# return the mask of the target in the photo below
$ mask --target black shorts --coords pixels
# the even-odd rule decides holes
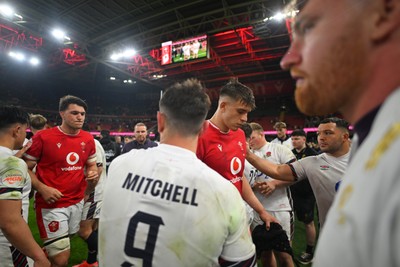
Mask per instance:
[[[306,224],[311,223],[314,219],[314,213],[315,205],[316,201],[310,185],[308,180],[303,180],[290,187],[291,191],[293,200],[294,208],[295,213],[298,220]]]
[[[309,197],[311,198],[300,198],[294,199],[294,209],[297,219],[302,222],[306,224],[308,224],[314,220],[314,214],[315,204],[316,202],[314,197]]]

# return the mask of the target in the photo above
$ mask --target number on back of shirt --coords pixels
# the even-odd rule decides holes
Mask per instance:
[[[156,242],[160,225],[164,225],[162,218],[154,215],[139,211],[131,217],[128,227],[125,243],[124,250],[125,254],[128,256],[142,259],[143,263],[143,267],[151,267]],[[139,223],[148,224],[149,228],[146,241],[144,248],[138,248],[134,247],[134,242],[138,227]],[[120,267],[129,267],[134,266],[128,262],[124,262]]]

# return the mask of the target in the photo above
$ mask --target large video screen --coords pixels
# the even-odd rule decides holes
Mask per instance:
[[[172,63],[176,63],[199,59],[208,58],[209,55],[208,50],[208,44],[207,35],[200,36],[194,37],[178,41],[171,41],[162,43],[162,54],[161,65],[171,64]]]

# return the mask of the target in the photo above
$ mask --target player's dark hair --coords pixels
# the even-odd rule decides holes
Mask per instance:
[[[340,118],[336,117],[328,117],[330,118],[326,118],[321,121],[320,124],[335,123],[337,128],[340,128],[348,132],[349,132],[349,123],[346,121]]]
[[[241,127],[242,130],[244,131],[246,139],[249,139],[251,135],[253,130],[252,129],[250,124],[248,123],[244,123]]]
[[[1,106],[0,109],[0,130],[8,129],[11,126],[16,123],[25,124],[29,125],[29,114],[20,108],[15,106],[9,105],[5,105],[7,106]]]
[[[296,129],[295,131],[294,129],[291,135],[292,136],[301,136],[305,137],[307,136],[305,131],[302,129]]]
[[[227,96],[235,100],[236,101],[240,101],[248,106],[253,110],[256,107],[254,95],[252,90],[248,87],[241,83],[235,78],[231,78],[229,82],[220,89],[220,96]]]
[[[199,81],[195,79],[189,79],[179,83],[176,83],[167,89],[163,95],[159,103],[160,111],[165,114],[167,118],[166,123],[177,131],[184,135],[197,135],[201,129],[210,107],[210,100],[203,87]]]
[[[84,108],[85,112],[87,112],[88,107],[85,101],[78,97],[71,95],[66,95],[61,98],[59,104],[59,112],[67,110],[68,106],[71,104],[75,104]]]

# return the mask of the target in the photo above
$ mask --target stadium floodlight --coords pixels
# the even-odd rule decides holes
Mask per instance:
[[[111,75],[110,80],[116,80],[116,78],[112,76]]]
[[[36,57],[31,57],[29,61],[31,65],[36,66],[40,63],[39,59]]]
[[[137,52],[133,49],[127,49],[122,53],[124,57],[128,58],[134,56],[136,53]]]
[[[278,12],[273,16],[273,20],[274,19],[278,21],[281,21],[286,17],[285,14],[281,13],[282,12]]]
[[[111,55],[110,58],[112,60],[117,60],[121,57],[120,56],[119,54],[115,54],[115,53]]]
[[[127,83],[128,81],[127,80],[123,80],[123,83]]]
[[[25,59],[25,55],[23,53],[19,52],[15,52],[11,51],[10,53],[9,51],[9,56],[16,59],[16,60],[20,61],[24,61]]]
[[[65,39],[70,40],[70,38],[64,34],[66,33],[60,29],[54,29],[52,32],[52,34],[55,38],[59,40],[63,40]]]
[[[130,79],[126,82],[131,83],[132,83],[132,80]]]
[[[137,54],[136,50],[132,49],[127,49],[122,52],[118,53],[113,53],[110,57],[110,59],[115,61],[120,59],[123,58],[130,58]]]
[[[13,16],[14,15],[14,11],[12,7],[8,5],[4,4],[1,4],[0,7],[0,14],[2,14],[4,16],[9,18]]]

